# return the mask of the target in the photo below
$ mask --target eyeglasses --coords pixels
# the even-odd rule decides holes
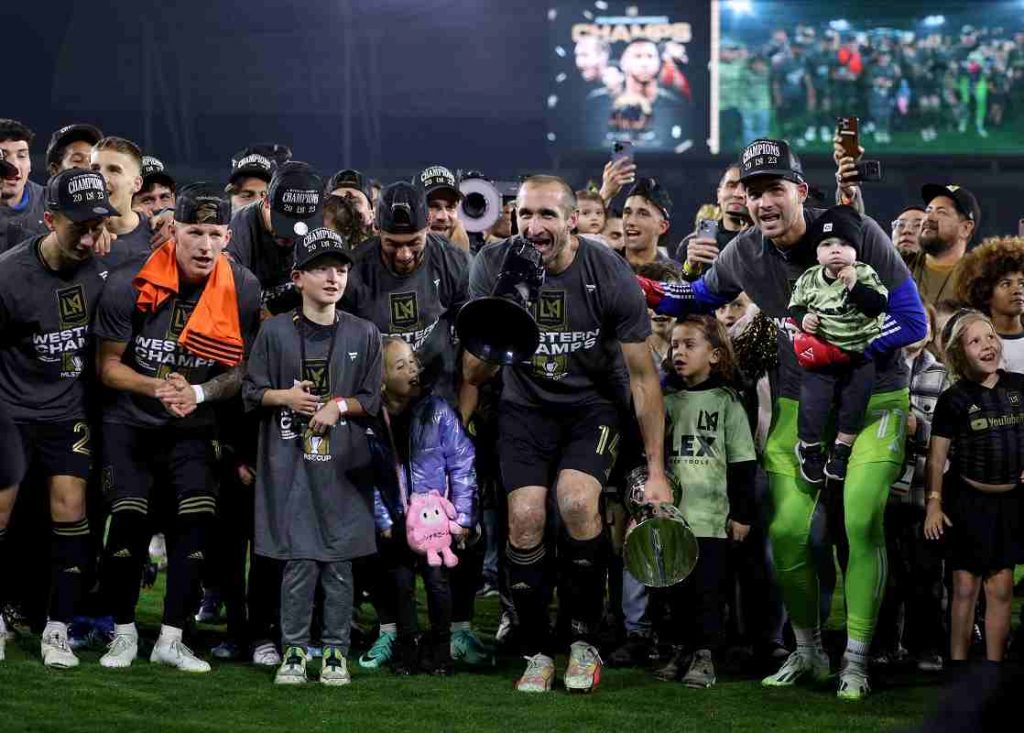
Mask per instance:
[[[892,231],[898,231],[907,230],[912,232],[916,232],[920,231],[922,224],[921,220],[904,220],[898,219],[891,222]]]

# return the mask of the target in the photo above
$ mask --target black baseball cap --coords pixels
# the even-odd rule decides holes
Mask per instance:
[[[350,251],[344,240],[336,231],[323,227],[317,227],[296,242],[294,269],[298,270],[307,269],[314,261],[328,255],[336,257],[349,265],[353,262]]]
[[[672,203],[671,199],[666,189],[657,182],[656,178],[640,178],[628,192],[626,198],[637,196],[644,198],[659,208],[666,219],[670,219],[671,215]]]
[[[209,224],[226,225],[230,223],[231,215],[231,203],[214,184],[209,182],[197,182],[184,186],[176,195],[174,221],[185,224],[198,224],[197,215],[200,209],[211,205],[216,207],[217,213],[216,221],[207,220],[201,223]]]
[[[758,139],[746,146],[739,161],[741,183],[759,177],[776,177],[799,184],[805,182],[801,162],[785,140],[765,139]]]
[[[859,253],[861,248],[863,233],[863,219],[856,210],[849,206],[839,205],[827,209],[824,213],[811,223],[809,230],[810,239],[816,247],[828,239],[838,238],[850,245]]]
[[[63,150],[71,143],[81,141],[94,145],[104,137],[102,131],[96,126],[85,123],[77,123],[62,127],[53,133],[47,146],[45,159],[48,166],[52,164],[59,164]]]
[[[922,198],[926,206],[934,199],[940,196],[944,196],[953,200],[958,211],[975,224],[975,231],[980,221],[980,208],[976,198],[968,189],[954,184],[943,185],[939,184],[927,184],[922,187]]]
[[[405,181],[399,181],[383,187],[376,208],[376,223],[378,231],[396,234],[408,234],[417,232],[427,228],[429,221],[428,206],[423,188]]]
[[[142,157],[142,165],[141,169],[142,177],[142,191],[146,190],[154,184],[164,185],[172,191],[176,191],[176,182],[165,170],[164,164],[158,159],[152,156],[147,155]]]
[[[98,173],[76,168],[63,171],[52,177],[47,184],[46,207],[48,211],[61,213],[73,221],[78,222],[120,215],[119,211],[110,204],[104,178]]]
[[[289,161],[276,168],[268,189],[271,217],[271,227],[275,237],[290,240],[307,235],[311,230],[322,226],[322,202],[324,187],[322,178],[307,163],[298,161]]]
[[[457,200],[461,200],[463,195],[459,188],[455,175],[446,167],[438,165],[432,165],[423,170],[413,182],[422,187],[428,200],[437,192],[449,192]]]
[[[338,189],[345,188],[353,189],[362,192],[366,198],[368,202],[372,202],[372,193],[368,179],[360,171],[353,169],[342,169],[333,175],[326,189],[327,195]]]
[[[232,168],[229,180],[229,185],[234,184],[242,178],[258,178],[268,183],[271,179],[274,166],[273,158],[265,151],[247,147],[232,157]]]

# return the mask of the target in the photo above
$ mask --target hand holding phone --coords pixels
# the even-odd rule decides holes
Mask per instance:
[[[631,163],[634,161],[633,152],[633,147],[632,142],[627,140],[627,141],[614,142],[611,160],[614,163],[620,160],[626,160]]]
[[[859,118],[854,116],[852,117],[839,117],[837,120],[837,132],[843,152],[844,156],[856,159],[860,157],[861,153],[859,139]]]

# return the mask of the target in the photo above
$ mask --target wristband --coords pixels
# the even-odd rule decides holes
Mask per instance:
[[[927,494],[927,500],[933,500],[933,499],[937,500],[941,503],[942,496],[941,492],[933,491]]]
[[[203,389],[201,385],[190,385],[194,392],[197,406],[205,401],[205,394]]]
[[[342,397],[336,397],[335,401],[338,406],[339,411],[339,415],[344,415],[348,411],[348,407],[346,398]]]

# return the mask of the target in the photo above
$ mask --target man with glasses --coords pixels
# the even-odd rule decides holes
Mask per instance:
[[[892,223],[892,239],[898,251],[902,254],[915,254],[921,251],[920,240],[921,228],[926,215],[926,210],[922,206],[912,205],[903,210]]]

